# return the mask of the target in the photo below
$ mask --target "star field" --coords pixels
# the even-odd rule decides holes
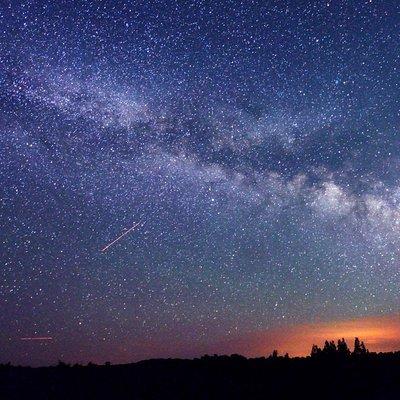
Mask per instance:
[[[71,362],[126,362],[152,357],[194,357],[216,348],[223,354],[225,341],[259,332],[307,323],[398,314],[400,281],[399,80],[400,9],[397,1],[120,1],[62,1],[4,1],[0,7],[0,261],[0,361],[42,366],[62,359]],[[142,224],[104,252],[99,251],[138,221]],[[21,337],[53,337],[51,341],[21,344]]]

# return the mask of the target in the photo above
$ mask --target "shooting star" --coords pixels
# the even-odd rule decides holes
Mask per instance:
[[[134,229],[141,223],[139,222],[137,223],[136,223],[130,228],[124,232],[118,237],[110,243],[103,248],[102,247],[101,252],[105,252],[108,248],[114,244],[126,235]]]
[[[23,337],[21,338],[20,339],[20,340],[25,341],[44,341],[53,340],[53,337]]]

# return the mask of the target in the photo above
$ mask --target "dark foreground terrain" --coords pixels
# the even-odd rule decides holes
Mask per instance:
[[[180,399],[400,399],[400,352],[381,354],[369,354],[363,357],[347,357],[343,359],[305,358],[294,358],[277,357],[250,359],[235,355],[231,356],[208,356],[193,360],[168,359],[164,360],[150,360],[127,365],[81,366],[70,367],[62,363],[56,367],[37,368],[0,366],[0,399]]]

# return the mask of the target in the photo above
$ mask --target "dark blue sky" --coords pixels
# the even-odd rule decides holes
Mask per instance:
[[[161,356],[196,356],[212,349],[224,352],[224,343],[254,333],[302,324],[397,314],[399,306],[400,187],[399,178],[399,75],[400,13],[398,1],[164,1],[129,2],[123,1],[3,1],[0,10],[0,256],[0,360],[32,365],[49,364],[61,359],[72,362],[102,361],[122,362]],[[137,222],[141,225],[102,253],[103,248]],[[21,342],[22,337],[52,336],[51,342]]]

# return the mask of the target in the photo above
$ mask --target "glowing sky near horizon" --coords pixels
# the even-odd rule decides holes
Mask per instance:
[[[152,357],[197,356],[207,352],[235,352],[261,356],[273,348],[299,355],[324,335],[352,336],[358,328],[376,351],[396,348],[400,300],[400,146],[399,125],[400,6],[398,1],[146,1],[73,1],[5,1],[0,10],[0,362],[40,365],[63,361],[127,362]],[[102,252],[104,248],[140,220],[145,223]],[[20,341],[37,337],[52,337],[47,341]]]

